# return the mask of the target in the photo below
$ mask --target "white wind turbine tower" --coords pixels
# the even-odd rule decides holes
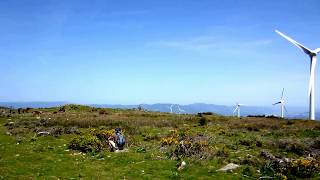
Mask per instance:
[[[281,118],[284,118],[284,110],[287,111],[285,106],[285,102],[283,98],[284,96],[284,88],[283,88],[281,97],[279,101],[273,104],[273,105],[280,104],[281,106]]]
[[[237,103],[233,112],[233,115],[236,111],[237,113],[237,117],[240,118],[240,113],[241,109],[240,111],[241,108],[240,107],[244,105],[242,104]]]
[[[308,92],[309,96],[309,119],[311,120],[315,120],[315,70],[317,59],[316,57],[318,52],[320,52],[320,48],[314,49],[316,50],[311,50],[308,48],[297,42],[296,41],[280,32],[281,31],[276,30],[276,34],[277,33],[292,43],[299,48],[310,57],[310,71],[309,90]]]

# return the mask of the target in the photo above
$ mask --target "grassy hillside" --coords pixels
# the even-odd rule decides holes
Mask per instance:
[[[0,178],[5,179],[48,179],[218,179],[247,179],[263,177],[274,177],[279,179],[312,178],[320,177],[320,137],[320,123],[314,121],[296,120],[285,120],[273,118],[238,118],[215,115],[181,115],[133,110],[105,109],[76,105],[67,105],[62,107],[38,109],[0,110]],[[114,127],[122,127],[127,141],[127,152],[110,152],[106,143],[106,139],[113,131]],[[223,172],[215,171],[230,163],[234,163],[241,166],[230,172]],[[186,167],[178,169],[182,161],[186,161]]]

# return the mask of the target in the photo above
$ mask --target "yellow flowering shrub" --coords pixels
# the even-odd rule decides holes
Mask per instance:
[[[104,130],[100,131],[100,133],[108,137],[112,136],[112,134],[113,136],[115,132],[112,128],[111,130]]]
[[[163,137],[165,138],[161,138],[161,142],[162,146],[167,145],[178,144],[178,142],[177,138],[173,137]]]
[[[170,130],[169,131],[171,136],[176,137],[178,136],[178,130],[176,129],[172,129]]]

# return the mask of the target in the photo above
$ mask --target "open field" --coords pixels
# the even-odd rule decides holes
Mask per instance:
[[[39,109],[25,109],[15,110],[1,109],[0,126],[0,178],[5,179],[159,179],[254,179],[261,177],[275,177],[279,179],[312,178],[320,178],[320,123],[316,121],[296,120],[286,120],[274,118],[261,118],[257,117],[243,118],[226,117],[213,114],[182,115],[134,110],[102,109],[76,105],[67,105],[62,107]],[[105,140],[115,127],[122,127],[127,141],[126,147],[129,151],[120,153],[110,152]],[[240,167],[230,172],[215,171],[230,163],[240,164]],[[185,168],[179,168],[182,161],[186,162]],[[43,136],[43,131],[50,134]]]

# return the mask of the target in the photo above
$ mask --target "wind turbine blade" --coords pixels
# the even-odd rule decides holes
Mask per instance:
[[[281,31],[275,30],[275,32],[279,34],[281,36],[287,40],[292,43],[303,51],[307,54],[310,55],[312,52],[310,49],[301,44],[289,37],[280,32]]]
[[[233,114],[238,110],[238,106],[234,109]]]
[[[280,101],[273,104],[274,105],[282,103],[281,102]]]
[[[284,108],[287,113],[287,111],[286,106],[284,104]]]
[[[314,84],[313,81],[314,83],[314,78],[316,63],[316,61],[312,60],[311,63],[311,70],[310,74],[309,87],[308,93],[309,95],[311,91],[314,87],[313,88]]]
[[[320,52],[320,48],[318,48],[314,50],[315,53],[319,53]]]
[[[281,98],[282,101],[284,93],[284,88],[283,88]]]

